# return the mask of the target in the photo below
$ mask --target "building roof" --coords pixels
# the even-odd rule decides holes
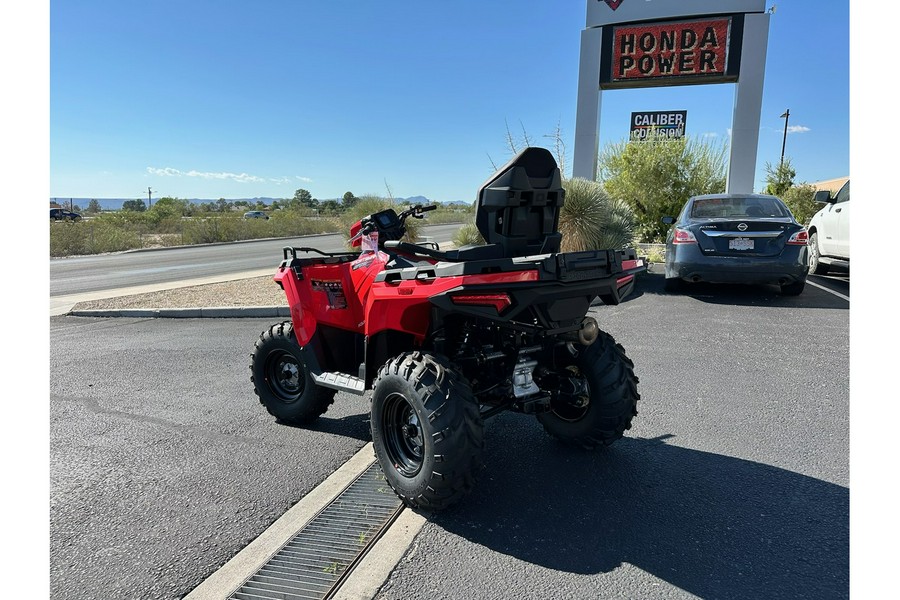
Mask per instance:
[[[814,186],[818,190],[827,190],[833,194],[837,193],[844,184],[849,180],[849,176],[815,182],[810,185]]]

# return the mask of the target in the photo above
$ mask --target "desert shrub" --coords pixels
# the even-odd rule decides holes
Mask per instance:
[[[559,230],[562,235],[561,250],[565,252],[599,249],[621,249],[633,244],[637,226],[637,222],[633,211],[626,202],[611,198],[599,183],[580,178],[564,179],[565,200],[560,212]]]
[[[807,183],[803,183],[791,187],[783,194],[782,199],[791,211],[799,223],[808,225],[811,219],[823,206],[817,203],[813,200],[816,190],[815,186]]]
[[[484,245],[487,243],[474,223],[467,223],[457,230],[453,237],[453,241],[457,248],[470,245]]]
[[[141,248],[141,236],[137,228],[101,219],[96,219],[87,222],[83,221],[78,223],[52,223],[50,229],[50,255],[58,257],[121,251],[132,249]]]

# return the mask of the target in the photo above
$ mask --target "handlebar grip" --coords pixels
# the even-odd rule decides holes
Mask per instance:
[[[437,205],[432,205],[430,206],[423,207],[419,210],[421,210],[421,212],[425,212],[435,210],[437,209]]]

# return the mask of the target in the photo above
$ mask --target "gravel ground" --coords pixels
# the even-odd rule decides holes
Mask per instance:
[[[87,301],[76,304],[73,310],[157,309],[184,308],[268,306],[287,306],[286,295],[272,280],[272,276],[259,277],[158,291],[149,293]]]

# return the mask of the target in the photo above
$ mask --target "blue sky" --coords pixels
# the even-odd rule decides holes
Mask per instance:
[[[423,195],[438,201],[473,200],[478,186],[510,155],[506,142],[506,124],[517,139],[526,131],[535,144],[551,145],[558,125],[572,161],[580,35],[585,23],[585,0],[458,1],[454,3],[272,0],[102,1],[53,1],[49,5],[49,190],[52,197],[138,198],[151,186],[155,197],[205,198],[288,197],[303,187],[322,200],[346,193],[400,196]],[[786,108],[792,112],[786,152],[797,172],[797,181],[816,181],[849,175],[849,6],[847,2],[782,0],[771,19],[757,168],[757,191],[763,186],[765,162],[779,162]],[[601,108],[600,146],[627,137],[631,111],[688,110],[687,134],[728,141],[735,86],[723,84],[603,92]]]

